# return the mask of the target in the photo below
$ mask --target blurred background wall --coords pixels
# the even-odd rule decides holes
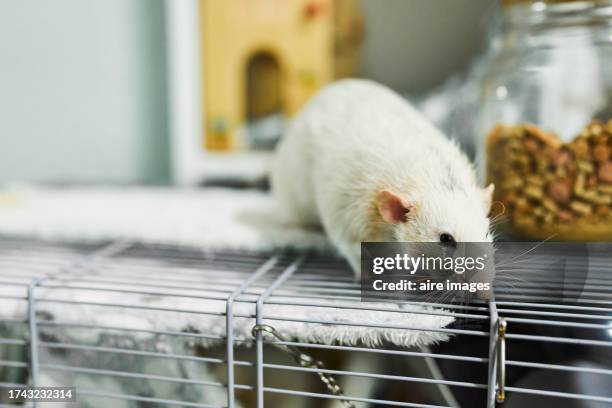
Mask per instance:
[[[362,74],[405,93],[420,93],[426,91],[439,84],[448,76],[464,68],[480,51],[484,40],[486,19],[490,17],[491,7],[495,6],[496,0],[360,0],[365,15],[366,33],[362,57]]]
[[[163,182],[168,178],[164,11],[163,0],[0,0],[0,181],[102,182],[107,183]]]
[[[85,182],[108,183],[166,183],[169,179],[167,99],[165,57],[164,0],[0,0],[0,181],[38,181],[62,183]],[[447,76],[464,68],[480,48],[484,38],[483,21],[492,0],[361,0],[367,28],[362,65],[363,75],[387,84],[402,92],[421,93],[441,83]]]

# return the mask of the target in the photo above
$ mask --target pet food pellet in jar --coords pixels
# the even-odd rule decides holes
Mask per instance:
[[[605,205],[602,205],[597,207],[595,213],[600,216],[605,217],[609,216],[611,212],[610,207]]]
[[[548,198],[544,198],[542,201],[542,205],[548,210],[550,211],[549,215],[550,214],[556,213],[558,210],[558,208],[556,204],[552,199]]]
[[[537,142],[533,139],[530,138],[525,140],[525,148],[529,151],[534,152],[538,150],[539,148],[539,146]]]
[[[570,153],[566,150],[560,150],[555,154],[554,161],[555,166],[560,167],[565,166],[569,161],[571,157],[570,158]]]
[[[576,155],[577,157],[582,158],[587,156],[589,152],[589,146],[585,139],[578,139],[572,145],[572,149]]]
[[[594,167],[593,164],[585,160],[579,160],[577,163],[578,169],[583,172],[586,173],[591,173],[594,171]]]
[[[537,200],[542,198],[543,197],[543,193],[541,189],[536,186],[531,185],[527,187],[524,190],[525,195],[529,197]]]
[[[598,173],[600,179],[608,183],[612,183],[612,162],[608,161],[600,165],[600,167]]]
[[[570,208],[576,212],[585,215],[592,213],[592,207],[588,204],[582,202],[576,201],[572,201],[574,202],[570,203]]]
[[[560,210],[558,213],[558,215],[559,219],[563,222],[568,222],[574,219],[575,218],[572,212],[567,210]]]
[[[548,189],[548,193],[557,203],[564,204],[570,200],[572,192],[571,191],[571,182],[563,180],[558,180],[550,183]]]
[[[609,148],[604,144],[599,144],[593,148],[593,156],[595,160],[596,161],[600,163],[605,162],[609,159]]]

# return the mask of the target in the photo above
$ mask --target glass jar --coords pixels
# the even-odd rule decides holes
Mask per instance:
[[[496,185],[494,212],[503,213],[503,226],[513,234],[524,238],[566,240],[612,240],[612,1],[507,1],[503,9],[503,28],[491,43],[496,45],[495,56],[490,60],[481,84],[481,103],[477,126],[479,172],[482,177]]]

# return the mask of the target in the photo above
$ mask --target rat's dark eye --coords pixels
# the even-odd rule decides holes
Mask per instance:
[[[456,242],[454,237],[451,235],[447,233],[442,233],[439,238],[441,244],[447,246],[452,246],[452,247],[456,246]]]

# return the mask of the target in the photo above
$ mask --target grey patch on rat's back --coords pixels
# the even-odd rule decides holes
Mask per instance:
[[[441,173],[444,174],[442,181],[444,187],[451,192],[455,192],[460,191],[466,193],[465,187],[463,183],[459,180],[452,170],[451,166],[447,163],[445,166],[445,171]]]
[[[432,161],[436,162],[443,166],[444,170],[440,172],[441,176],[441,181],[443,188],[451,192],[456,192],[460,191],[466,193],[465,187],[457,177],[452,170],[452,167],[448,160],[440,154],[439,150],[432,146],[427,146],[427,149]]]

